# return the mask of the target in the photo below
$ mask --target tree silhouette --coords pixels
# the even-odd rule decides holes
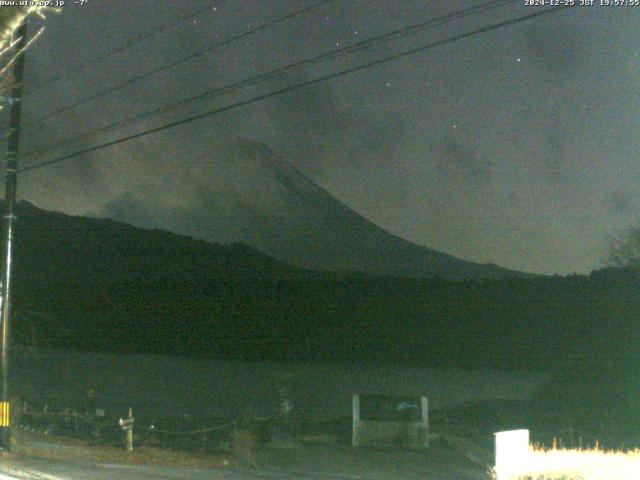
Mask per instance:
[[[610,241],[606,263],[613,267],[628,268],[640,270],[640,226],[634,226],[625,230]]]

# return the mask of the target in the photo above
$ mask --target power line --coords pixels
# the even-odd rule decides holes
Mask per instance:
[[[302,9],[297,10],[284,16],[263,24],[259,26],[207,47],[196,51],[180,59],[151,70],[147,72],[124,81],[95,94],[84,98],[78,101],[65,106],[29,123],[31,124],[40,123],[67,111],[103,97],[135,83],[139,81],[170,69],[205,54],[220,48],[281,23],[285,22],[308,12],[319,8],[336,0],[323,0],[318,3]]]
[[[418,32],[427,28],[445,24],[445,23],[489,10],[506,3],[514,3],[518,0],[493,0],[479,5],[438,17],[358,42],[352,45],[335,50],[276,69],[257,76],[251,77],[220,87],[212,89],[191,97],[110,124],[24,153],[23,156],[42,154],[70,143],[75,143],[85,138],[133,124],[202,99],[206,97],[211,97],[266,81],[288,72],[305,66],[319,63],[323,61],[333,59],[359,50],[395,40]]]
[[[477,35],[492,31],[560,11],[571,7],[563,5],[529,14],[493,24],[422,46],[403,51],[368,63],[359,65],[314,79],[283,88],[223,107],[212,110],[179,120],[168,123],[164,125],[81,150],[52,159],[30,166],[21,168],[17,172],[25,172],[64,161],[85,154],[90,153],[122,143],[182,125],[264,100],[274,96],[281,95],[323,82],[344,76],[415,54]]]
[[[35,84],[35,87],[39,87],[43,88],[56,83],[66,76],[72,73],[77,73],[90,66],[96,65],[108,58],[124,51],[144,41],[170,29],[186,21],[199,16],[204,13],[216,9],[229,0],[218,0],[215,5],[197,11],[188,15],[180,17],[173,21],[165,23],[155,30],[151,32],[141,34],[131,39],[115,49],[102,53],[93,59],[85,63],[78,65],[76,68],[66,71],[62,74],[42,81]]]

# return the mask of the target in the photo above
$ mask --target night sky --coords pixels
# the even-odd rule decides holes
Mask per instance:
[[[21,175],[18,195],[43,208],[77,214],[93,214],[121,195],[145,188],[155,200],[147,208],[179,212],[202,199],[189,168],[189,157],[209,151],[214,160],[235,137],[266,143],[344,203],[387,230],[413,242],[474,262],[492,262],[512,269],[551,274],[585,273],[602,266],[609,237],[638,220],[640,125],[639,111],[640,7],[577,7],[466,39],[300,90]],[[40,124],[34,120],[109,86],[316,2],[297,0],[176,1],[172,0],[89,0],[86,6],[67,5],[61,14],[48,14],[46,33],[27,54],[22,151],[26,151],[204,91],[377,35],[483,2],[443,0],[337,0],[311,12],[248,37]],[[202,102],[47,155],[20,159],[23,166],[275,89],[537,10],[523,0],[296,73],[237,93]],[[205,9],[202,14],[79,71],[78,66],[182,16]]]

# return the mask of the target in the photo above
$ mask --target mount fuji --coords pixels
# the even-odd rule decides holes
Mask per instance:
[[[350,271],[415,278],[439,276],[452,279],[473,278],[489,278],[526,275],[491,264],[479,264],[463,260],[407,241],[386,231],[349,208],[265,145],[245,140],[238,140],[205,154],[188,160],[183,168],[170,179],[155,180],[116,197],[103,205],[96,214],[143,228],[163,229],[202,240],[219,243],[243,242],[283,262],[313,270]]]

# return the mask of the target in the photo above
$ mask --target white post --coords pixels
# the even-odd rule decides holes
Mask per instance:
[[[421,396],[421,407],[422,419],[425,430],[425,440],[424,447],[429,447],[429,437],[428,404],[428,396]]]
[[[517,477],[518,473],[526,466],[529,453],[529,430],[524,429],[520,430],[516,430],[499,432],[495,433],[495,470],[497,480],[509,480]]]
[[[127,432],[127,451],[132,453],[133,449],[133,425],[132,422]],[[131,420],[133,419],[132,409],[133,408],[129,407],[129,415],[128,419]]]
[[[360,422],[360,394],[353,394],[352,403],[352,419],[353,423],[352,430],[352,446],[356,447],[359,446],[359,438],[358,429]]]

